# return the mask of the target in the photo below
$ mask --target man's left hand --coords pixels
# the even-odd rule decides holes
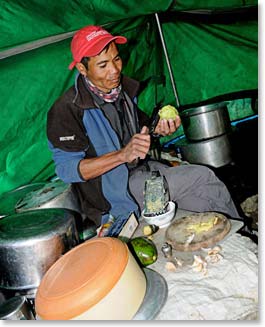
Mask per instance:
[[[172,134],[178,129],[181,124],[181,120],[179,115],[178,114],[175,120],[171,119],[168,120],[164,119],[160,119],[155,129],[154,133],[163,136],[171,135]]]

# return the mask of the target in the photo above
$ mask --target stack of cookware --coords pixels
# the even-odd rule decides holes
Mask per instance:
[[[73,194],[70,185],[66,184],[58,179],[48,182],[29,184],[4,194],[0,198],[0,292],[5,299],[4,303],[0,303],[0,319],[13,320],[21,320],[34,318],[34,301],[37,289],[43,276],[52,265],[64,254],[77,245],[84,241],[82,226],[82,220],[81,211],[76,198]]]
[[[225,102],[217,103],[183,110],[180,114],[185,135],[186,136],[175,143],[176,151],[180,152],[182,158],[190,163],[202,164],[216,168],[218,168],[228,164],[232,161],[231,152],[230,133],[231,135],[231,126],[229,114],[226,101]]]

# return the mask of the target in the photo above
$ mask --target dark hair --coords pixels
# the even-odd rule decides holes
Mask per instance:
[[[84,68],[88,69],[88,62],[90,59],[90,57],[84,57],[81,59],[81,63],[86,67]]]
[[[88,62],[90,59],[90,57],[84,57],[81,59],[81,63],[86,67],[84,68],[88,69]],[[111,42],[107,44],[102,51],[106,50],[105,51],[107,52],[110,46],[110,44],[113,42]]]

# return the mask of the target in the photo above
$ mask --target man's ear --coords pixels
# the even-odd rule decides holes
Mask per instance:
[[[87,74],[87,71],[85,67],[82,63],[77,63],[75,66],[80,73],[84,76],[88,75]]]

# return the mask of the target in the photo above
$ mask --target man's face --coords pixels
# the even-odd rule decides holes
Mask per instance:
[[[122,68],[122,61],[119,55],[119,53],[115,43],[113,41],[107,50],[103,50],[99,55],[90,58],[88,62],[88,70],[86,71],[86,75],[88,78],[97,88],[106,93],[112,89],[118,86],[120,82],[120,76]]]

